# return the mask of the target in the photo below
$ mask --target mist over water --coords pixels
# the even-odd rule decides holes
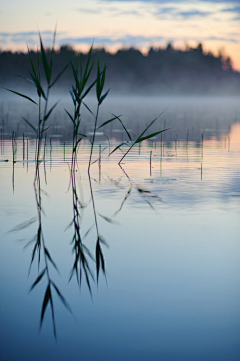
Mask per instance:
[[[159,119],[155,123],[151,129],[151,132],[157,131],[168,128],[169,130],[160,135],[151,140],[157,140],[164,139],[165,141],[186,140],[200,141],[202,137],[206,138],[223,133],[227,134],[232,124],[239,122],[240,114],[239,97],[190,97],[138,96],[134,95],[116,96],[110,91],[108,98],[102,105],[99,115],[99,125],[112,118],[113,114],[119,116],[133,137],[137,137],[140,133],[151,121],[160,115]],[[38,120],[37,109],[36,105],[30,103],[26,100],[18,100],[16,95],[5,92],[0,105],[0,126],[5,137],[10,138],[14,130],[16,137],[22,137],[23,133],[31,138],[35,136],[33,131],[23,119],[23,116],[35,126]],[[50,106],[59,100],[59,103],[48,121],[50,127],[47,131],[48,137],[59,138],[65,140],[70,140],[72,132],[72,124],[64,109],[72,112],[72,103],[70,95],[57,95],[53,93],[50,99]],[[97,135],[99,139],[113,138],[119,140],[127,140],[126,135],[120,123],[117,120],[100,129]],[[82,107],[81,118],[81,133],[90,133],[93,131],[94,119],[91,113],[84,107]],[[96,113],[97,104],[93,94],[87,99],[86,103],[93,113]]]
[[[124,73],[111,71],[105,91],[111,86],[110,93],[101,105],[98,120],[99,126],[116,115],[122,120],[116,119],[93,133],[97,105],[96,96],[93,91],[81,108],[80,126],[76,130],[65,109],[71,114],[75,111],[68,91],[70,79],[66,77],[55,93],[51,91],[47,109],[60,100],[50,117],[38,115],[38,106],[1,88],[0,117],[1,144],[0,151],[0,223],[0,272],[2,276],[0,318],[1,349],[0,359],[19,361],[45,360],[58,361],[80,360],[87,361],[173,361],[238,361],[240,353],[239,342],[240,328],[239,305],[240,296],[239,279],[240,266],[239,259],[239,204],[240,108],[236,84],[237,75],[232,71],[230,62],[202,54],[202,47],[198,48],[186,55],[218,64],[214,77],[209,70],[197,75],[196,61],[192,61],[192,73],[183,71],[170,77],[169,66],[160,85],[155,70],[138,67],[133,71],[133,62],[126,63],[126,55],[139,56],[139,64],[146,59],[134,50],[118,54],[119,66],[122,55],[126,67],[120,67]],[[89,294],[88,277],[84,278],[79,293],[78,266],[84,261],[89,258],[90,275],[92,298]],[[36,101],[36,90],[17,85],[10,78],[4,86],[25,93]],[[55,282],[73,310],[76,322],[64,308],[65,304],[54,286]],[[45,126],[38,133],[41,142],[37,142],[34,132],[38,122]],[[150,78],[143,88],[144,77],[136,81],[139,72]],[[137,143],[133,142],[150,133],[156,135]],[[165,55],[170,60],[174,52],[169,48]],[[40,336],[38,330],[40,318],[43,322]],[[152,127],[143,133],[150,123],[157,118]],[[221,74],[220,83],[211,81]],[[28,279],[29,264],[34,260]],[[128,148],[129,154],[119,163]],[[58,336],[58,344],[53,338],[56,331]],[[211,95],[224,93],[225,97]],[[31,284],[35,288],[28,294]],[[4,82],[7,77],[0,74]]]

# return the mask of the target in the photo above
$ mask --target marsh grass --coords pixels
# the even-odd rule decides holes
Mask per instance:
[[[49,306],[51,310],[54,336],[57,337],[56,332],[56,327],[53,297],[54,292],[60,299],[66,308],[71,312],[71,309],[51,276],[51,267],[58,271],[57,266],[52,257],[47,247],[43,231],[42,216],[43,212],[42,203],[42,193],[40,171],[40,167],[43,160],[45,165],[45,147],[43,158],[42,157],[42,145],[47,129],[48,129],[47,122],[52,112],[59,102],[56,102],[50,109],[48,105],[50,93],[50,90],[66,69],[68,65],[60,72],[54,80],[52,80],[52,76],[53,60],[56,31],[55,29],[53,40],[53,43],[51,52],[50,61],[47,60],[46,52],[42,40],[41,36],[39,33],[40,47],[40,55],[38,52],[38,60],[37,69],[34,65],[32,61],[29,49],[29,57],[31,66],[30,79],[18,75],[34,85],[36,87],[38,98],[38,103],[28,96],[10,89],[5,89],[23,98],[38,106],[38,124],[36,128],[28,119],[23,118],[25,122],[29,125],[36,135],[36,150],[35,157],[36,163],[34,181],[34,187],[38,218],[38,225],[36,235],[27,244],[27,246],[33,245],[31,260],[29,268],[29,274],[35,259],[38,265],[38,275],[30,289],[31,292],[44,278],[46,282],[46,286],[42,306],[40,320],[40,327],[41,329],[47,307]],[[42,83],[42,77],[40,69],[40,63],[42,64],[47,85],[45,91]],[[14,188],[14,165],[15,161],[14,136],[13,132],[12,142],[13,148],[13,190]],[[46,172],[45,174],[45,182],[46,180]],[[46,136],[45,138],[45,145],[46,143]]]
[[[44,212],[42,199],[45,194],[41,186],[40,168],[43,162],[45,183],[47,185],[46,162],[47,139],[48,121],[59,101],[49,107],[50,94],[53,87],[67,68],[71,66],[74,82],[69,92],[73,106],[72,111],[64,109],[72,124],[72,152],[70,170],[70,183],[72,195],[72,206],[73,212],[72,219],[68,227],[73,227],[73,235],[70,243],[72,248],[73,262],[70,272],[69,282],[74,275],[80,288],[83,275],[91,295],[92,293],[92,282],[99,281],[100,272],[106,277],[106,268],[103,247],[108,245],[104,237],[100,232],[98,218],[104,219],[107,223],[117,223],[112,218],[97,212],[91,173],[91,166],[98,161],[99,173],[99,183],[101,179],[101,169],[102,153],[106,148],[99,147],[99,154],[97,159],[93,160],[93,151],[96,146],[95,142],[97,130],[115,121],[119,122],[128,138],[128,143],[123,142],[111,151],[109,139],[109,149],[108,156],[125,145],[129,147],[118,163],[129,183],[129,188],[113,217],[119,213],[130,196],[133,188],[153,210],[152,200],[162,201],[157,195],[143,189],[132,181],[121,165],[123,160],[135,145],[139,143],[139,150],[142,142],[163,133],[166,129],[146,135],[147,131],[157,120],[163,112],[150,122],[134,141],[133,138],[119,116],[112,114],[111,118],[98,126],[100,106],[106,98],[110,90],[104,91],[107,65],[105,64],[101,70],[99,59],[92,62],[92,47],[90,48],[84,68],[80,54],[75,65],[70,60],[57,76],[52,80],[53,61],[56,32],[55,30],[49,59],[39,33],[40,48],[36,67],[33,63],[29,49],[28,49],[31,68],[30,79],[17,74],[35,87],[38,98],[38,103],[29,96],[10,89],[5,89],[35,105],[38,122],[36,126],[26,118],[22,118],[32,130],[36,136],[34,188],[37,211],[37,229],[35,234],[25,247],[32,246],[31,259],[29,269],[30,274],[33,263],[37,263],[38,275],[30,288],[30,292],[41,282],[45,281],[45,290],[41,307],[40,324],[41,329],[47,308],[50,308],[54,335],[57,339],[54,300],[54,293],[59,298],[67,310],[72,313],[71,308],[57,286],[52,276],[53,268],[58,272],[58,268],[48,248],[43,229],[43,218]],[[78,164],[78,155],[79,145],[84,137],[90,141],[90,151],[87,171],[90,191],[94,223],[83,236],[82,233],[82,219],[81,212],[87,205],[83,204],[78,193],[76,177]],[[81,130],[81,110],[83,106],[91,114],[93,121],[93,133],[90,137]],[[93,256],[84,241],[94,226],[96,237],[95,245],[95,255]],[[88,106],[86,100],[87,96],[95,86],[97,104],[95,112]],[[17,151],[15,146],[14,131],[12,137],[13,167],[13,192],[14,190],[14,165]],[[28,159],[28,141],[23,135],[23,162],[25,158],[25,143],[27,140],[27,161]],[[94,81],[89,82],[96,63],[96,75]],[[52,140],[50,136],[50,170],[52,159]],[[33,222],[28,222],[19,226],[23,228],[29,226]],[[91,262],[95,263],[96,278],[92,269]],[[151,171],[151,152],[150,159],[150,175]],[[64,144],[64,161],[65,159],[65,142]]]

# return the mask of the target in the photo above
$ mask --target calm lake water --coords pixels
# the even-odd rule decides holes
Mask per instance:
[[[68,283],[73,260],[71,241],[73,236],[72,225],[66,230],[72,219],[73,208],[71,187],[69,188],[71,156],[71,143],[63,123],[63,116],[60,110],[57,124],[47,138],[45,160],[41,165],[42,204],[44,212],[42,224],[46,244],[61,274],[50,267],[51,276],[72,308],[74,319],[55,295],[54,302],[57,332],[57,343],[54,339],[50,309],[47,309],[40,333],[39,324],[46,283],[44,279],[28,294],[30,288],[39,273],[35,260],[28,278],[28,273],[33,247],[23,248],[37,232],[37,209],[33,184],[35,165],[35,141],[29,131],[16,115],[16,104],[4,103],[2,107],[5,123],[1,125],[0,174],[0,265],[1,287],[0,322],[0,361],[42,360],[117,361],[238,361],[240,357],[240,178],[240,113],[237,101],[230,100],[174,102],[171,108],[171,101],[149,101],[124,99],[118,103],[113,99],[109,106],[117,115],[126,114],[131,120],[127,125],[132,134],[139,134],[148,122],[168,106],[155,129],[161,129],[165,126],[172,128],[163,135],[134,147],[119,167],[118,162],[123,154],[120,149],[108,158],[109,153],[125,136],[118,126],[109,127],[106,132],[110,141],[100,132],[97,137],[93,160],[98,159],[101,144],[101,160],[90,167],[100,233],[109,246],[102,246],[106,265],[106,280],[101,273],[98,286],[93,283],[91,299],[84,277],[80,291],[75,277]],[[83,236],[94,223],[87,169],[90,148],[87,141],[82,141],[78,153],[78,165],[76,175],[76,188],[82,203],[81,218],[81,231]],[[83,240],[94,255],[95,249],[96,233],[94,227]],[[15,145],[15,162],[13,168],[11,132],[15,125],[18,129]],[[100,123],[109,118],[108,108],[104,108]],[[91,133],[91,126],[85,125],[85,130]],[[16,227],[30,222],[29,227]],[[95,263],[90,264],[95,274]],[[25,134],[24,145],[22,137],[23,130]]]

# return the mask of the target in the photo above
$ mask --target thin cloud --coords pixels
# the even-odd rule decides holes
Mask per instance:
[[[174,43],[174,41],[194,41],[198,42],[213,41],[221,41],[225,42],[238,43],[237,39],[233,37],[221,37],[211,36],[203,38],[197,37],[185,37],[177,38],[161,36],[143,36],[145,35],[134,36],[126,34],[127,35],[116,37],[108,37],[104,36],[100,37],[67,37],[65,32],[60,34],[58,34],[57,45],[79,45],[84,44],[91,45],[93,42],[95,46],[102,46],[100,47],[109,46],[120,45],[130,47],[132,46],[141,48],[143,46],[148,46],[161,43],[161,44],[170,42]],[[0,35],[0,40],[2,44],[11,43],[19,44],[28,42],[27,43],[31,45],[36,45],[38,38],[39,33],[35,32],[26,32],[12,33],[2,32]],[[44,34],[43,38],[44,44],[48,46],[52,44],[52,31],[46,31],[41,33],[42,35]]]
[[[186,1],[184,0],[146,0],[101,0],[101,2],[115,2],[113,3],[120,2],[137,2],[154,3],[160,4],[173,3],[186,3]],[[198,2],[202,2],[217,3],[238,4],[240,3],[240,0],[201,0]]]
[[[240,13],[240,6],[236,6],[231,8],[222,9],[222,12],[227,12]]]
[[[178,15],[186,19],[187,17],[187,19],[193,17],[205,17],[212,14],[212,12],[207,12],[196,10],[190,10],[192,11],[188,11],[178,12]]]

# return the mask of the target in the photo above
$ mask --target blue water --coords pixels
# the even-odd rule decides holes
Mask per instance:
[[[41,307],[46,286],[45,279],[28,294],[31,285],[37,276],[37,264],[34,263],[29,278],[28,273],[32,250],[31,245],[23,251],[24,245],[35,235],[37,228],[36,222],[20,231],[11,231],[18,225],[37,216],[33,186],[34,168],[34,142],[29,142],[29,161],[23,160],[22,139],[18,140],[17,161],[14,166],[14,193],[12,181],[11,141],[3,141],[0,160],[10,160],[0,163],[0,235],[0,266],[1,288],[0,319],[0,361],[42,360],[121,361],[176,361],[238,361],[240,357],[240,287],[239,283],[240,265],[240,202],[239,176],[240,172],[240,125],[234,123],[229,131],[230,147],[226,143],[227,134],[212,136],[204,142],[203,149],[194,142],[166,143],[162,153],[160,144],[144,143],[141,149],[133,149],[122,165],[125,172],[117,165],[121,152],[108,159],[107,150],[103,153],[100,176],[97,162],[92,167],[93,184],[100,231],[110,247],[103,247],[107,277],[101,274],[98,286],[93,283],[91,299],[85,281],[80,291],[74,278],[68,283],[72,260],[71,247],[72,227],[64,232],[72,217],[72,195],[68,189],[69,181],[70,144],[65,143],[65,156],[63,143],[59,141],[52,142],[52,147],[48,144],[45,164],[47,184],[44,180],[44,167],[42,163],[42,189],[48,193],[43,196],[43,227],[46,243],[60,271],[60,275],[51,267],[52,277],[71,306],[74,317],[64,308],[58,297],[54,297],[57,332],[57,343],[54,338],[50,310],[47,309],[42,328],[39,333]],[[83,202],[88,204],[90,196],[86,167],[90,147],[85,143],[79,150],[79,166],[77,180],[77,188]],[[83,235],[93,223],[92,207],[90,203],[82,213],[82,229]],[[94,229],[86,238],[86,243],[94,253],[96,234]],[[130,187],[131,193],[120,211],[114,217]],[[114,218],[114,224],[105,221],[99,214]],[[152,167],[150,175],[149,160],[152,151]],[[152,193],[139,192],[139,188]],[[98,155],[98,145],[93,156]]]

